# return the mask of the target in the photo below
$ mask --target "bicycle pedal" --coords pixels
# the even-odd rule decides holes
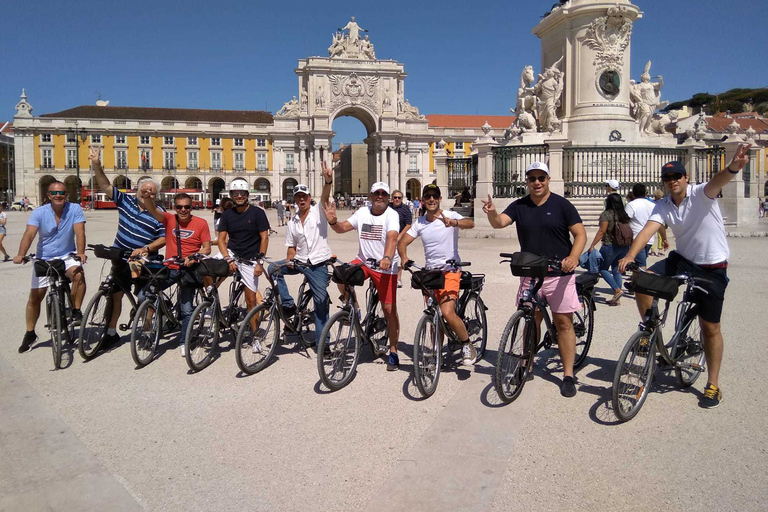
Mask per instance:
[[[118,328],[122,331],[129,331],[131,328],[131,326],[123,323],[124,324],[119,324]]]

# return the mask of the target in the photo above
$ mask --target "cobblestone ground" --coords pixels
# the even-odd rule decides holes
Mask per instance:
[[[595,335],[587,364],[579,371],[579,394],[571,400],[559,396],[560,374],[553,351],[538,358],[535,376],[516,403],[500,407],[491,384],[491,371],[501,331],[512,310],[516,282],[497,254],[517,250],[517,240],[461,239],[461,254],[473,271],[487,274],[483,296],[488,306],[489,334],[487,357],[474,368],[445,371],[433,398],[422,400],[410,379],[412,334],[422,310],[418,293],[406,287],[399,292],[401,371],[391,372],[365,352],[355,380],[340,392],[326,393],[319,384],[315,360],[290,346],[280,349],[272,366],[248,378],[238,372],[229,334],[223,337],[220,357],[199,374],[190,374],[174,340],[166,340],[160,357],[142,370],[134,368],[126,333],[121,345],[85,364],[75,350],[66,368],[55,372],[42,319],[38,324],[40,339],[31,352],[18,354],[31,268],[0,263],[2,341],[0,351],[0,510],[287,510],[668,510],[672,509],[763,510],[768,487],[765,410],[768,400],[762,390],[766,358],[765,344],[768,273],[765,238],[729,238],[732,254],[724,320],[725,358],[720,378],[726,399],[718,409],[704,410],[696,406],[706,380],[702,378],[689,390],[676,389],[673,377],[658,373],[653,390],[637,419],[618,425],[610,407],[610,384],[619,352],[639,321],[633,302],[625,297],[619,307],[606,307],[607,287],[599,284]],[[117,221],[115,212],[87,213],[89,243],[111,243]],[[9,212],[6,248],[15,255],[26,215]],[[343,261],[356,255],[355,235],[332,235],[331,246]],[[86,264],[90,299],[104,269],[95,257]],[[270,238],[270,257],[284,258],[283,227]],[[416,261],[423,257],[417,241],[411,255]]]

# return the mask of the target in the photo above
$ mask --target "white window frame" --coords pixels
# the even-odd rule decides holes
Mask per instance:
[[[101,134],[91,134],[90,136],[91,144],[101,144],[102,142],[102,138]]]
[[[221,147],[221,138],[219,137],[211,137],[211,146]]]
[[[191,137],[187,137],[187,146],[198,146],[198,137],[196,136],[189,136]]]
[[[286,153],[285,154],[285,170],[288,171],[294,171],[296,170],[295,165],[295,154],[293,153],[288,152]]]
[[[152,149],[142,148],[139,152],[139,168],[141,169],[150,170],[152,167]],[[146,167],[143,167],[142,156],[146,155],[147,157],[145,161],[146,163]]]
[[[258,138],[257,141],[257,147],[267,147],[266,138]]]
[[[210,166],[211,171],[219,171],[223,170],[222,159],[222,151],[210,151],[210,158],[211,159]]]
[[[115,169],[128,169],[127,160],[127,151],[124,149],[115,149]],[[122,153],[122,158],[120,157]],[[122,166],[119,165],[122,163]]]
[[[115,135],[115,144],[118,145],[125,145],[126,143],[126,136],[124,135]]]
[[[139,138],[139,144],[144,145],[150,145],[151,143],[151,136],[145,135],[140,135]]]
[[[48,148],[43,148],[41,151],[41,164],[42,168],[47,168],[52,169],[53,167],[52,149]]]
[[[77,149],[67,149],[67,155],[66,165],[68,169],[73,169],[78,167],[77,158]]]
[[[163,150],[163,170],[172,170],[176,168],[176,164],[175,151],[171,150]]]
[[[50,134],[41,134],[41,143],[52,143],[52,135]]]
[[[199,152],[196,150],[187,152],[188,170],[199,170]]]
[[[263,152],[258,152],[257,155],[257,170],[260,171],[267,171],[267,154]]]
[[[464,142],[458,142],[458,141],[454,143],[454,150],[459,151],[457,150],[464,151],[465,146]]]
[[[408,170],[412,172],[418,171],[418,155],[412,154],[410,155],[409,156],[409,165]]]
[[[234,138],[233,146],[236,147],[244,147],[244,138]]]
[[[175,139],[173,136],[163,136],[163,145],[167,146],[171,146],[174,145]]]

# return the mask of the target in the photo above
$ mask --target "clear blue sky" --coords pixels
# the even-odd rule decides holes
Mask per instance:
[[[36,115],[58,111],[84,104],[94,104],[100,95],[112,105],[228,109],[278,110],[293,94],[298,96],[295,69],[298,59],[313,55],[326,56],[332,33],[354,15],[361,26],[368,30],[378,58],[394,59],[406,65],[405,96],[424,113],[505,115],[513,105],[522,66],[530,63],[540,72],[540,43],[530,31],[555,0],[513,0],[482,2],[389,2],[245,1],[175,1],[87,2],[76,0],[5,0],[0,7],[0,120],[11,120],[23,86]],[[719,93],[735,87],[768,87],[768,0],[635,0],[645,16],[634,25],[631,53],[632,75],[637,80],[647,59],[653,62],[652,75],[664,75],[663,100],[683,100],[698,92]],[[334,143],[360,141],[366,135],[361,124],[352,118],[341,118],[332,125],[337,132]]]

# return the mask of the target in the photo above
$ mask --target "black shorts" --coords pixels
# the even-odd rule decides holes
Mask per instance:
[[[132,280],[130,267],[127,262],[123,260],[118,261],[112,261],[112,265],[111,274],[116,284],[120,287],[126,290],[131,290]]]
[[[711,283],[703,283],[698,285],[709,293],[706,294],[695,289],[689,299],[696,304],[700,318],[711,323],[717,323],[721,322],[721,317],[726,287],[729,281],[726,268],[718,269],[704,269],[679,255],[676,251],[672,251],[667,258],[656,263],[649,268],[652,272],[668,276],[678,275],[684,273],[711,281]]]

